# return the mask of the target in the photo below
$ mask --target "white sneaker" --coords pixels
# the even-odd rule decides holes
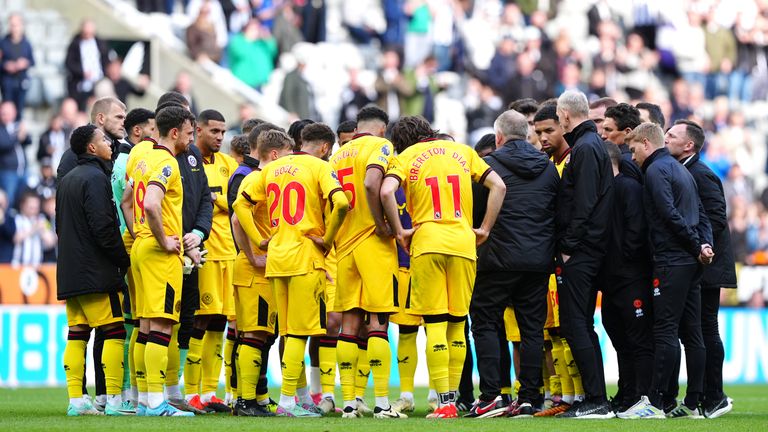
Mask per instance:
[[[407,415],[394,410],[392,406],[385,410],[377,406],[374,410],[373,417],[376,418],[407,418]]]
[[[358,418],[363,417],[362,413],[361,413],[355,408],[350,406],[346,406],[348,407],[345,407],[342,413],[342,418]]]
[[[647,396],[641,396],[640,400],[631,407],[626,410],[627,411],[617,413],[617,417],[621,419],[665,419],[666,417],[664,411],[652,405]]]
[[[357,405],[356,410],[361,414],[369,414],[374,413],[372,409],[368,407],[364,400],[361,398],[356,398],[356,401]]]
[[[413,412],[415,408],[414,400],[407,398],[399,398],[391,404],[392,409],[401,413],[406,412]]]
[[[335,408],[336,408],[334,399],[330,397],[324,397],[317,406],[323,414],[327,414],[335,412]]]
[[[438,399],[436,398],[428,398],[427,401],[428,407],[428,411],[431,412],[435,411],[438,407],[439,406]]]

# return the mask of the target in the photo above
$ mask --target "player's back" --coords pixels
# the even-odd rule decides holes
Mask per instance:
[[[475,238],[472,228],[472,181],[482,182],[491,168],[468,146],[450,141],[440,140],[431,140],[412,145],[396,157],[388,175],[393,175],[399,178],[407,196],[407,208],[414,226],[419,226],[413,237],[411,255],[416,257],[424,253],[440,253],[465,257],[476,260]]]
[[[182,216],[183,190],[177,161],[171,151],[155,143],[151,149],[142,155],[129,175],[133,179],[134,215],[134,231],[137,238],[148,238],[153,236],[148,223],[144,206],[144,201],[147,189],[151,185],[159,187],[166,193],[161,203],[161,212],[164,230],[167,235],[176,235],[181,239],[183,235],[182,226]]]
[[[328,163],[316,157],[303,153],[296,153],[279,159],[271,163],[264,171],[257,194],[265,195],[253,198],[258,201],[266,198],[268,220],[270,224],[272,237],[269,243],[266,273],[267,277],[302,275],[313,269],[324,268],[324,253],[308,236],[322,237],[325,232],[323,213],[326,201],[334,190],[340,190],[336,174]]]
[[[268,239],[271,235],[271,229],[267,211],[267,206],[266,202],[255,202],[250,196],[249,192],[254,186],[254,185],[262,180],[263,171],[257,170],[245,176],[240,186],[239,194],[244,196],[247,200],[253,204],[251,213],[257,230],[261,238]],[[236,257],[235,277],[239,279],[254,277],[264,278],[265,272],[265,268],[255,268],[251,266],[242,249]],[[255,256],[266,255],[266,251],[261,250],[258,245],[249,240],[251,248]]]
[[[336,249],[340,259],[353,250],[357,245],[373,233],[375,229],[375,223],[366,197],[365,178],[368,168],[380,169],[385,172],[393,154],[392,144],[385,138],[366,134],[357,136],[345,145],[331,157],[330,161],[350,202],[350,209],[339,231],[335,241]]]
[[[234,245],[230,222],[230,215],[227,200],[229,180],[231,173],[237,169],[237,163],[231,156],[221,153],[214,153],[208,158],[203,158],[203,163],[211,192],[218,196],[213,206],[212,228],[209,237],[204,244],[208,252],[208,259],[215,260],[226,260],[235,259],[237,252]]]

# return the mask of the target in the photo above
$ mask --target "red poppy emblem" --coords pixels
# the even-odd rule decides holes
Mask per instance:
[[[655,288],[659,287],[660,283],[660,280],[657,278],[656,277],[653,281],[653,287]]]
[[[635,299],[633,303],[634,307],[637,309],[641,308],[643,303],[642,302],[640,299]]]

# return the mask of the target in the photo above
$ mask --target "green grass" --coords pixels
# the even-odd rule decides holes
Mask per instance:
[[[426,393],[423,389],[416,390],[417,412],[409,420],[378,420],[370,418],[346,420],[333,416],[319,419],[259,418],[242,418],[220,415],[211,415],[193,418],[162,418],[128,417],[121,418],[91,417],[69,418],[65,416],[67,397],[65,388],[17,389],[0,389],[0,431],[43,431],[66,430],[79,432],[90,431],[106,431],[133,432],[161,430],[169,430],[189,432],[218,431],[224,432],[270,430],[275,432],[292,431],[330,431],[343,430],[347,432],[388,430],[410,432],[449,431],[551,431],[556,432],[591,431],[680,431],[691,430],[724,432],[729,431],[748,432],[767,429],[768,420],[768,386],[728,386],[727,393],[735,400],[734,409],[731,413],[721,418],[712,420],[665,420],[661,421],[585,420],[566,420],[550,418],[472,420],[468,419],[446,420],[430,420],[423,418]]]

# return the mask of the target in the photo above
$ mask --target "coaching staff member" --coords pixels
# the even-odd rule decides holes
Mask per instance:
[[[666,132],[665,145],[671,155],[681,162],[689,170],[697,184],[699,196],[712,228],[714,257],[712,263],[704,269],[701,281],[701,323],[706,353],[705,379],[703,408],[705,416],[709,418],[718,417],[730,411],[733,403],[723,392],[723,383],[722,372],[724,357],[724,351],[718,325],[718,315],[720,303],[720,288],[737,288],[737,282],[726,209],[726,202],[721,181],[708,166],[701,162],[699,155],[704,143],[704,130],[697,124],[687,120],[679,120]]]
[[[500,332],[504,332],[503,316],[506,306],[514,307],[521,335],[519,390],[517,402],[509,408],[508,416],[533,416],[535,407],[543,403],[538,389],[542,386],[543,329],[547,314],[548,281],[553,265],[555,234],[554,229],[555,203],[559,179],[556,169],[545,154],[526,141],[528,126],[526,117],[512,109],[499,115],[494,125],[497,150],[484,159],[506,184],[506,193],[501,211],[487,241],[478,248],[477,274],[470,309],[473,335],[477,353],[481,395],[468,417],[492,417],[504,414],[507,408],[500,395],[500,372],[509,373],[500,369]],[[486,206],[488,195],[487,188],[474,188],[475,206],[482,213]],[[474,220],[481,221],[484,215],[476,213]]]
[[[660,127],[651,123],[642,123],[627,137],[635,160],[645,173],[643,198],[653,260],[653,299],[655,352],[649,399],[656,416],[663,413],[663,399],[677,359],[680,355],[678,336],[685,347],[688,378],[687,393],[684,402],[666,415],[672,417],[700,417],[698,406],[703,387],[706,353],[701,331],[701,303],[699,281],[701,274],[701,263],[710,263],[713,257],[711,228],[698,195],[696,182],[686,168],[672,157],[664,145],[664,134]]]
[[[557,201],[558,205],[556,216],[557,258],[561,275],[557,278],[560,313],[561,331],[570,345],[572,353],[581,374],[586,398],[581,404],[575,404],[560,416],[567,418],[588,418],[599,419],[615,417],[607,401],[601,351],[597,335],[594,330],[593,317],[597,298],[596,280],[607,244],[613,204],[613,174],[610,159],[594,122],[588,119],[589,107],[586,96],[578,91],[567,91],[558,98],[557,111],[560,123],[566,133],[564,137],[572,149],[570,162],[564,169],[560,183]]]
[[[93,125],[76,128],[72,135],[71,148],[77,159],[77,164],[59,184],[56,203],[56,224],[60,250],[57,263],[57,299],[66,300],[69,331],[64,357],[70,400],[75,400],[69,407],[69,415],[94,414],[93,406],[81,400],[85,351],[91,328],[103,330],[104,347],[98,360],[105,373],[106,412],[111,415],[125,415],[120,406],[121,383],[123,374],[123,347],[126,334],[121,306],[123,279],[130,262],[122,242],[110,182],[112,149],[103,132]]]

